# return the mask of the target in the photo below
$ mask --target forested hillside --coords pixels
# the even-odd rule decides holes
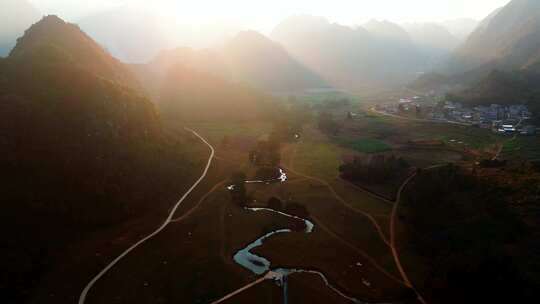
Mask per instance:
[[[127,86],[135,79],[125,67],[107,54],[73,25],[65,23],[57,17],[49,16],[33,26],[19,42],[9,58],[0,60],[0,138],[4,151],[0,159],[4,180],[1,204],[0,227],[6,241],[1,256],[0,287],[3,300],[7,303],[19,303],[40,279],[42,274],[55,266],[54,258],[61,253],[66,243],[95,231],[134,217],[159,205],[171,204],[178,192],[178,187],[190,179],[190,172],[198,169],[196,165],[187,159],[183,139],[169,138],[162,129],[160,118],[153,104],[135,90]]]

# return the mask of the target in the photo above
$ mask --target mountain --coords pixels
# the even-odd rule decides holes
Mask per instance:
[[[225,121],[241,121],[266,120],[270,118],[274,105],[273,97],[263,92],[268,90],[257,89],[254,82],[244,77],[245,81],[239,81],[230,70],[233,68],[218,49],[195,50],[190,48],[179,48],[162,52],[154,59],[146,64],[136,65],[132,67],[147,90],[154,97],[163,117],[169,121]],[[260,71],[250,71],[252,76]],[[300,78],[304,75],[295,75]],[[274,70],[268,73],[276,73]],[[238,72],[238,68],[234,71]]]
[[[24,32],[32,23],[37,22],[41,15],[27,0],[2,0],[0,3],[0,57],[4,57],[8,55],[10,51],[16,43],[17,38],[23,35]]]
[[[149,64],[162,70],[166,70],[175,65],[181,65],[206,73],[222,77],[227,79],[232,77],[229,68],[225,62],[225,59],[222,53],[215,49],[208,49],[196,50],[192,48],[185,47],[161,51]]]
[[[480,23],[476,20],[468,18],[458,18],[460,19],[447,20],[443,22],[439,23],[439,25],[444,27],[449,33],[460,41],[465,41],[472,32],[476,29],[479,24]]]
[[[240,33],[233,38],[229,40],[221,50],[225,63],[229,68],[233,80],[247,83],[258,88],[273,91],[292,91],[313,88],[327,87],[324,81],[316,74],[304,66],[292,57],[289,54],[283,47],[264,36],[254,31],[246,31]]]
[[[4,251],[0,252],[0,287],[5,303],[23,303],[44,276],[65,260],[64,250],[91,235],[96,235],[112,226],[157,209],[166,210],[191,170],[197,169],[195,165],[186,160],[183,141],[169,139],[162,130],[160,118],[153,104],[135,90],[125,85],[129,69],[110,56],[76,27],[54,16],[48,16],[32,26],[18,42],[10,56],[0,60],[0,141],[3,151],[0,162],[4,176],[1,202],[0,228]]]
[[[103,78],[131,88],[139,88],[138,82],[132,74],[121,62],[114,58],[88,36],[80,30],[77,25],[67,23],[56,16],[51,15],[45,17],[39,22],[31,26],[19,40],[11,52],[10,57],[14,60],[18,58],[33,61],[42,61],[44,55],[49,56],[51,60],[57,60],[76,63],[79,67],[84,69],[91,73]]]
[[[239,83],[268,92],[280,92],[301,91],[311,88],[329,87],[320,77],[293,58],[278,44],[256,32],[249,31],[240,33],[228,41],[222,46],[209,49],[197,50],[185,47],[163,51],[146,65],[139,65],[138,73],[147,85],[156,87],[159,83],[158,79],[162,80],[173,66],[180,65],[198,72],[218,77],[230,83]]]
[[[484,66],[489,66],[488,70],[495,68],[508,70],[528,68],[535,65],[539,57],[540,51],[540,2],[535,0],[513,0],[503,8],[499,9],[486,18],[471,35],[467,41],[456,51],[448,65],[447,71],[454,73],[460,73]]]
[[[452,34],[444,26],[434,23],[413,23],[409,24],[404,24],[403,26],[410,36],[413,42],[422,50],[433,56],[440,56],[450,54],[460,43],[459,39]]]
[[[529,71],[514,71],[508,72],[506,71],[494,70],[475,84],[466,89],[450,94],[449,98],[468,104],[477,105],[504,104],[502,105],[519,104],[527,104],[536,118],[540,113],[540,73]]]
[[[385,21],[371,20],[361,26],[378,39],[383,40],[389,42],[400,43],[408,46],[412,46],[412,42],[411,38],[405,29],[394,23],[385,20]]]
[[[279,42],[296,58],[305,65],[319,74],[332,85],[342,88],[353,90],[374,86],[397,84],[413,77],[418,66],[417,51],[405,32],[397,26],[388,22],[372,22],[367,25],[368,29],[361,27],[354,28],[330,23],[325,18],[310,16],[292,16],[283,21],[272,31],[271,38]]]
[[[382,73],[383,81],[390,80],[394,73],[402,76],[404,80],[408,74],[414,75],[414,73],[424,68],[425,60],[425,56],[411,38],[409,34],[404,28],[397,24],[387,21],[382,21],[372,20],[362,26],[371,35],[373,46],[375,50],[374,57],[371,59],[377,67],[377,71]]]
[[[204,72],[182,65],[175,65],[170,68],[160,87],[158,103],[164,118],[174,121],[203,122],[208,121],[238,121],[242,122],[255,121],[268,121],[274,111],[275,102],[272,97],[258,90],[240,83],[231,82],[213,74]]]

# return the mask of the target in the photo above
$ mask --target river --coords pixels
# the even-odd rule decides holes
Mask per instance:
[[[283,268],[271,269],[272,263],[267,259],[252,253],[252,250],[263,245],[264,242],[277,235],[294,232],[290,229],[279,229],[265,234],[237,252],[233,257],[234,261],[239,265],[256,275],[262,275],[271,272],[271,277],[278,285],[283,287],[285,300],[288,297],[287,292],[287,277],[293,274],[304,273],[313,274],[319,276],[330,289],[340,296],[354,303],[368,304],[353,297],[347,295],[331,284],[326,276],[320,271],[292,268]],[[249,212],[267,212],[301,221],[305,224],[305,228],[303,232],[307,234],[312,233],[315,227],[314,223],[306,219],[280,211],[269,208],[252,208],[246,207],[245,210]],[[287,177],[286,173],[283,169],[279,169],[280,177],[278,178],[266,181],[257,180],[253,181],[245,181],[246,184],[255,183],[263,183],[268,184],[278,182],[283,183],[287,181]],[[226,188],[234,191],[234,184]]]

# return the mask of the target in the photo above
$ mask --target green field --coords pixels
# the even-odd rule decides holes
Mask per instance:
[[[352,149],[359,152],[366,153],[380,153],[388,151],[392,149],[392,147],[386,143],[380,140],[371,138],[364,138],[366,139],[350,140],[346,140],[342,141],[343,145]]]
[[[241,136],[257,138],[267,135],[271,132],[272,128],[271,123],[266,122],[244,123],[211,122],[205,123],[194,123],[189,125],[189,127],[199,132],[203,132],[205,136],[215,143],[219,142],[226,136]]]
[[[323,178],[333,178],[337,176],[339,167],[341,164],[341,157],[343,153],[343,150],[336,146],[328,143],[303,142],[298,145],[296,154],[294,158],[294,168],[302,173]]]
[[[510,158],[531,159],[536,160],[540,159],[540,138],[536,137],[518,137],[514,139],[506,141],[503,146],[502,155],[506,158]]]

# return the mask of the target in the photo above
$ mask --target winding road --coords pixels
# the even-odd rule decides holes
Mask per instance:
[[[154,237],[164,230],[169,224],[173,222],[173,218],[177,210],[183,202],[189,195],[202,181],[206,176],[212,163],[215,153],[214,147],[204,138],[195,131],[187,128],[184,130],[191,132],[210,148],[211,152],[204,170],[202,174],[199,178],[184,194],[175,205],[163,223],[159,228],[130,247],[121,254],[109,264],[87,284],[80,295],[78,304],[84,304],[88,293],[95,284],[98,281],[112,268],[132,251],[150,239]]]

